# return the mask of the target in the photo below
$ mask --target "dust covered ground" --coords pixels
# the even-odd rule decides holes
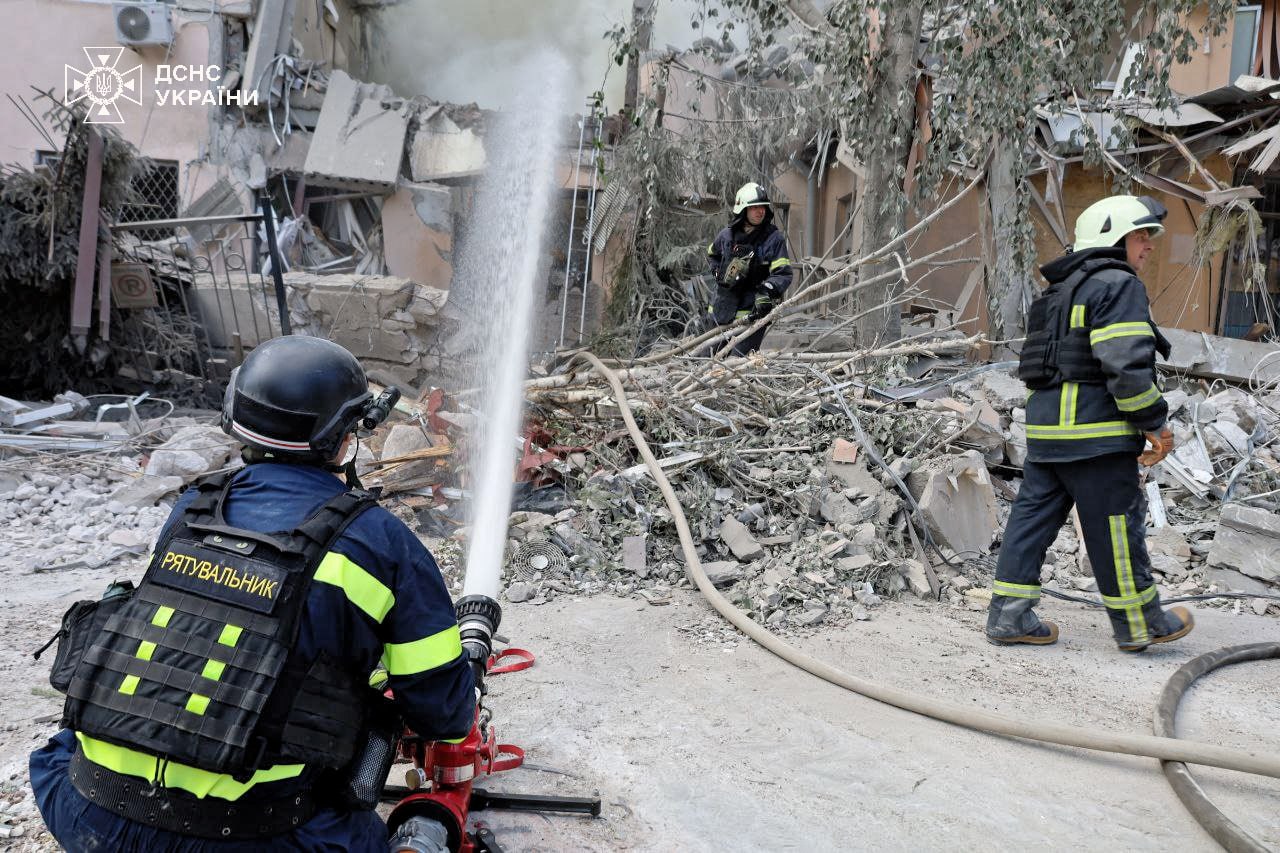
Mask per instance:
[[[996,850],[1054,849],[1211,850],[1217,847],[1180,805],[1152,760],[1098,754],[989,736],[914,716],[835,688],[783,663],[726,627],[695,593],[678,589],[667,607],[613,597],[562,597],[540,606],[507,604],[502,633],[539,656],[533,670],[493,677],[490,700],[500,740],[526,747],[529,766],[486,782],[492,790],[581,795],[599,794],[605,804],[601,818],[480,812],[508,850],[832,850],[865,849]],[[1280,640],[1277,620],[1228,609],[1198,608],[1198,629],[1184,641],[1131,657],[1115,652],[1101,611],[1050,601],[1042,609],[1064,629],[1057,647],[1003,649],[987,645],[980,632],[982,613],[969,608],[908,601],[884,603],[869,621],[823,627],[792,638],[803,649],[862,677],[994,711],[1109,730],[1148,733],[1155,701],[1168,675],[1193,655],[1234,643]],[[52,850],[26,788],[26,755],[55,731],[60,699],[47,687],[45,666],[29,654],[54,632],[63,610],[78,598],[99,595],[110,579],[141,574],[139,559],[107,567],[36,575],[9,561],[0,568],[0,600],[5,613],[0,651],[0,769],[6,826],[23,828],[7,850]],[[1229,745],[1280,751],[1279,661],[1240,666],[1208,677],[1183,702],[1180,734]],[[1226,813],[1268,845],[1280,845],[1280,781],[1200,768],[1196,776]]]

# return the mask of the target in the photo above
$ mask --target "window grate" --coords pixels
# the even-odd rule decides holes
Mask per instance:
[[[179,214],[178,163],[171,161],[152,161],[151,166],[134,177],[131,187],[137,202],[122,206],[119,219],[121,223],[177,218]],[[165,229],[144,229],[132,232],[143,240],[164,240],[173,237],[173,228]]]

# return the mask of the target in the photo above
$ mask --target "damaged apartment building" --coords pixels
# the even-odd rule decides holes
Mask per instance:
[[[197,365],[185,361],[183,370],[218,379],[261,339],[288,329],[330,337],[358,354],[381,380],[419,387],[448,365],[449,293],[476,183],[486,163],[486,131],[495,116],[473,105],[443,103],[369,79],[379,4],[365,0],[196,0],[184,3],[98,0],[18,0],[8,5],[11,36],[0,61],[9,89],[8,117],[0,126],[0,161],[27,169],[57,169],[62,141],[41,124],[39,92],[74,102],[82,84],[91,125],[117,133],[151,163],[133,185],[134,200],[113,216],[104,211],[99,225],[111,229],[111,255],[78,272],[71,324],[73,334],[99,324],[94,312],[158,309],[182,320],[202,354]],[[565,116],[565,147],[557,165],[560,194],[546,245],[547,299],[535,345],[544,349],[580,339],[595,324],[602,299],[590,252],[583,250],[603,145],[592,145],[602,122],[589,110],[584,117]],[[164,380],[168,361],[156,345],[125,342],[124,374],[143,382]],[[123,82],[106,106],[90,92],[95,76]],[[278,243],[283,299],[277,299],[268,242]]]
[[[1166,110],[1121,94],[1142,42],[1143,32],[1116,33],[1109,73],[1078,101],[1085,106],[1056,114],[1041,110],[1032,146],[1031,193],[1037,257],[1044,264],[1069,246],[1076,217],[1099,196],[1118,191],[1117,175],[1128,168],[1137,184],[1127,191],[1156,196],[1169,211],[1166,237],[1158,242],[1146,274],[1156,321],[1169,331],[1185,367],[1214,358],[1200,334],[1247,340],[1230,344],[1243,362],[1258,361],[1270,347],[1245,345],[1248,341],[1273,340],[1280,331],[1280,145],[1275,122],[1280,110],[1280,28],[1275,5],[1241,5],[1220,34],[1201,37],[1188,62],[1174,65],[1169,82],[1178,103]],[[952,162],[952,183],[908,219],[908,226],[945,204],[975,177],[979,186],[940,215],[912,245],[917,257],[941,251],[972,234],[972,240],[939,256],[937,265],[916,270],[903,285],[922,294],[903,307],[904,328],[957,327],[969,335],[992,330],[990,287],[997,264],[992,222],[996,201],[984,162]],[[792,258],[832,273],[860,252],[866,170],[856,146],[831,133],[799,141],[786,160],[765,178],[780,224],[787,232]],[[735,93],[743,84],[747,55],[711,44],[685,51],[654,49],[644,54],[641,87],[658,106],[663,129],[675,140],[696,132],[697,126],[736,121]],[[950,84],[932,62],[922,38],[916,121],[925,123],[929,105]],[[798,55],[778,45],[763,68],[750,69],[759,88],[798,85],[780,70],[804,64]],[[1086,164],[1085,140],[1090,133],[1102,143],[1109,165]],[[1027,290],[1007,310],[1005,330],[1016,329],[1033,291]],[[723,207],[723,199],[709,203],[690,187],[688,204],[708,210]],[[1200,5],[1187,16],[1188,25],[1197,30],[1205,22],[1206,8]],[[925,151],[917,144],[905,169],[909,175]],[[811,69],[799,72],[805,86],[815,79]],[[1115,131],[1120,123],[1130,132],[1127,140]]]

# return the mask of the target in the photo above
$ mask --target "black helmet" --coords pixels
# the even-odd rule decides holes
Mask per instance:
[[[372,398],[362,366],[353,355],[336,343],[316,337],[286,336],[265,342],[254,349],[240,366],[232,372],[224,400],[221,421],[222,430],[250,447],[272,455],[300,461],[329,462],[336,455],[344,439],[366,413]]]

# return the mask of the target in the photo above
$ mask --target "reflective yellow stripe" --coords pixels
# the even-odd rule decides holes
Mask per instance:
[[[769,271],[772,272],[783,266],[787,266],[791,263],[789,258],[781,257],[771,263],[769,267]]]
[[[996,580],[993,585],[993,594],[1012,597],[1031,599],[1039,599],[1041,592],[1041,588],[1039,584],[1031,585],[1017,584]]]
[[[395,644],[389,643],[384,646],[382,662],[391,676],[405,676],[427,671],[451,662],[462,654],[462,650],[458,626],[454,625],[439,632],[412,642]]]
[[[197,694],[192,694],[186,702],[186,710],[197,715],[204,715],[207,709],[210,700],[208,696]]]
[[[313,578],[317,581],[330,584],[341,588],[349,601],[376,622],[380,624],[394,604],[394,595],[390,589],[357,564],[341,554],[330,551],[323,559]]]
[[[201,674],[203,677],[214,681],[219,681],[225,671],[226,663],[212,659],[205,662]]]
[[[450,744],[459,744],[463,742],[467,737],[465,736],[459,738],[453,739],[443,739],[442,742]]]
[[[1110,596],[1101,596],[1106,606],[1111,609],[1122,609],[1136,604],[1141,605],[1149,602],[1155,598],[1157,593],[1157,589],[1154,585],[1134,595]]]
[[[1085,314],[1086,306],[1082,304],[1072,306],[1070,317],[1070,329],[1081,328],[1085,326]]]
[[[1124,322],[1109,325],[1092,330],[1090,334],[1090,344],[1094,345],[1112,339],[1128,336],[1140,336],[1155,337],[1150,324],[1145,322]]]
[[[172,607],[164,606],[159,606],[151,621],[152,624],[162,628],[167,627],[175,611]]]
[[[750,313],[750,309],[736,311],[735,318],[741,318],[749,316]]]
[[[1060,391],[1060,401],[1059,426],[1066,427],[1075,427],[1078,394],[1078,383],[1072,382],[1064,382]]]
[[[1140,410],[1156,403],[1160,398],[1160,393],[1153,383],[1150,388],[1140,394],[1125,398],[1116,398],[1117,407],[1122,411],[1130,412]]]
[[[84,757],[93,762],[116,772],[152,781],[163,768],[163,783],[166,787],[182,789],[199,797],[211,796],[226,800],[237,800],[255,784],[297,777],[305,769],[303,764],[277,765],[259,770],[246,782],[238,782],[228,775],[218,774],[170,761],[163,761],[152,755],[100,741],[76,732]]]
[[[156,648],[156,643],[146,641],[141,641],[135,656],[140,659],[150,661]]]
[[[126,675],[119,688],[119,692],[129,695],[133,695],[140,681],[139,677],[135,675]]]
[[[709,244],[707,252],[709,256],[710,255],[714,254],[714,242],[711,244]]]
[[[1026,425],[1026,434],[1029,439],[1052,440],[1074,440],[1125,436],[1138,434],[1137,428],[1126,422],[1118,421],[1114,422],[1102,422],[1087,424],[1078,424],[1074,426]]]
[[[232,647],[235,647],[243,631],[243,627],[227,624],[222,630],[218,639],[218,643]]]
[[[1109,520],[1117,582],[1121,598],[1126,598],[1136,601],[1123,607],[1128,624],[1131,643],[1145,643],[1148,639],[1147,628],[1133,577],[1129,546],[1127,538],[1127,523],[1125,515],[1110,515]]]

